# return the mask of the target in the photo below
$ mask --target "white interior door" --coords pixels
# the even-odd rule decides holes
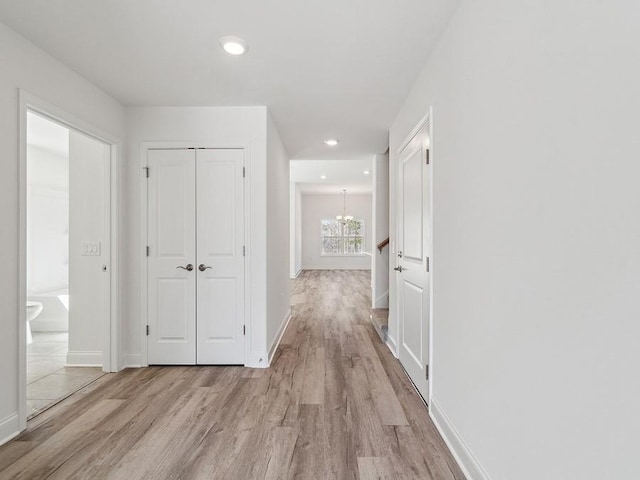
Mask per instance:
[[[244,183],[243,179],[244,149],[197,149],[197,172],[197,364],[244,364]]]
[[[65,252],[68,256],[69,294],[68,306],[69,336],[67,365],[101,365],[107,370],[110,366],[105,361],[108,357],[104,341],[109,337],[110,303],[110,184],[110,146],[73,130],[69,130],[69,158],[68,247]]]
[[[148,187],[148,231],[149,255],[147,263],[148,273],[148,364],[196,364],[196,358],[196,206],[195,177],[196,170],[195,150],[179,150],[149,150],[148,157],[149,176]]]
[[[428,158],[429,135],[427,124],[400,153],[398,165],[398,227],[397,264],[396,268],[397,280],[399,327],[399,359],[425,400],[429,399],[428,369],[429,357],[430,289],[429,259],[431,246],[430,222],[430,190]]]

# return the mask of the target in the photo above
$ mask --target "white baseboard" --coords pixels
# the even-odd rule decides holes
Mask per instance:
[[[255,352],[251,354],[247,360],[245,367],[254,368],[268,368],[269,362],[268,352],[264,351],[265,352]]]
[[[291,313],[291,309],[289,309],[285,317],[281,323],[281,325],[279,329],[271,343],[269,350],[269,365],[270,365],[276,350],[281,341],[284,334],[287,328],[292,317]]]
[[[387,341],[386,343],[389,349],[396,359],[397,357],[398,359],[398,348],[396,340],[392,336],[387,333]]]
[[[381,295],[376,299],[374,304],[374,308],[389,308],[389,291],[387,291]]]
[[[0,421],[0,446],[6,443],[17,436],[20,432],[19,423],[19,417],[17,412],[15,412]]]
[[[66,359],[66,366],[100,367],[104,366],[103,365],[103,361],[102,352],[68,351]]]
[[[142,354],[125,354],[123,358],[123,365],[122,369],[129,368],[139,368],[147,366]]]
[[[302,268],[297,271],[294,276],[290,276],[291,279],[299,278],[297,277],[302,273],[303,269]]]
[[[431,417],[434,423],[467,479],[472,480],[490,480],[490,478],[466,443],[464,441],[451,422],[439,405],[436,399],[432,395],[429,411]]]

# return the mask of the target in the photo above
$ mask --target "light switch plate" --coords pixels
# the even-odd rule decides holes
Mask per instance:
[[[101,246],[100,242],[83,242],[81,246],[81,256],[101,256]]]

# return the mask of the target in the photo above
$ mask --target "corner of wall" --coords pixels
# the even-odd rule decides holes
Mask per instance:
[[[396,339],[388,333],[387,334],[387,343],[386,341],[387,346],[396,359],[397,357],[398,359],[398,348]]]
[[[144,356],[141,354],[124,354],[123,357],[123,365],[121,369],[132,368],[139,368],[147,366],[144,361]]]
[[[275,336],[272,340],[269,346],[268,365],[270,365],[272,360],[286,330],[292,317],[291,309],[289,309],[286,314],[282,321],[280,326]]]
[[[89,367],[103,367],[103,356],[102,352],[98,351],[68,351],[66,358],[66,366]]]
[[[477,480],[489,480],[491,479],[469,447],[464,441],[456,429],[451,421],[443,411],[435,397],[432,395],[429,409],[429,413],[437,429],[440,433],[463,472],[467,478]]]
[[[15,412],[0,421],[0,445],[2,445],[14,438],[20,433],[18,412]]]
[[[269,358],[268,353],[265,349],[265,351],[256,351],[251,353],[248,358],[248,361],[245,367],[254,368],[269,368]]]

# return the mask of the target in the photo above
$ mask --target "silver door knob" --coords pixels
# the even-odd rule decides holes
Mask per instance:
[[[192,271],[194,268],[195,267],[191,264],[189,264],[185,266],[178,266],[175,268],[179,269],[183,269],[188,271]]]
[[[198,268],[201,272],[203,272],[207,269],[212,269],[212,267],[210,266],[205,266],[204,264],[200,264]]]
[[[404,271],[403,270],[403,267],[402,266],[401,266],[394,267],[394,270],[400,272]]]

